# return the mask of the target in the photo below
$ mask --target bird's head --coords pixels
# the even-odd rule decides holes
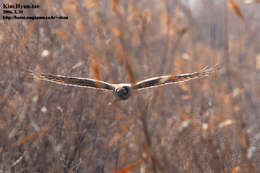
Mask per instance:
[[[131,88],[130,84],[120,84],[115,88],[114,93],[119,99],[124,100],[128,99],[130,97],[131,93]]]

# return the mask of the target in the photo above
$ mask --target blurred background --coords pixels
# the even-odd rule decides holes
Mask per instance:
[[[198,173],[236,173],[242,172],[257,173],[260,169],[260,117],[259,99],[260,93],[260,4],[258,0],[246,0],[242,1],[226,0],[213,1],[209,0],[131,0],[126,1],[114,0],[46,0],[42,1],[36,0],[11,1],[4,0],[3,3],[38,4],[40,8],[23,10],[23,16],[68,16],[68,20],[64,19],[44,20],[0,20],[0,172],[40,172],[139,173],[193,172]],[[200,70],[203,66],[212,66],[216,64],[223,64],[221,69],[211,77],[189,81],[185,83],[169,85],[137,92],[127,100],[114,103],[113,93],[90,89],[65,86],[32,79],[27,70],[79,77],[86,77],[98,79],[113,83],[133,82],[160,75],[187,73]]]

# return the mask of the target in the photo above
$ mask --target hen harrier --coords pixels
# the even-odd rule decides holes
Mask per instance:
[[[41,80],[49,81],[52,82],[64,85],[68,85],[80,87],[87,87],[91,88],[107,90],[111,90],[116,97],[121,100],[125,100],[129,98],[131,95],[131,91],[135,90],[139,90],[158,86],[163,85],[174,83],[184,82],[189,80],[203,77],[208,76],[214,73],[219,67],[217,64],[216,66],[209,68],[210,67],[205,67],[198,72],[189,73],[176,75],[172,75],[160,76],[146,79],[141,81],[134,84],[127,83],[113,84],[102,81],[86,78],[70,77],[66,76],[49,74],[41,73],[37,73],[31,72],[34,78]]]

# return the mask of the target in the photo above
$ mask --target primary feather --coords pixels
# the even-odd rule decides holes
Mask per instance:
[[[138,82],[135,84],[134,84],[132,88],[137,90],[142,89],[164,85],[174,83],[184,82],[190,80],[203,77],[208,76],[215,72],[216,70],[220,68],[217,64],[216,66],[209,68],[210,67],[205,67],[198,72],[189,73],[177,75],[172,75],[160,76],[151,78]]]
[[[42,73],[38,74],[36,73],[32,73],[32,74],[36,79],[48,81],[64,85],[78,86],[81,87],[88,87],[102,89],[110,90],[114,90],[114,88],[113,84],[112,84],[97,80],[86,78],[71,77],[59,75],[48,74]]]

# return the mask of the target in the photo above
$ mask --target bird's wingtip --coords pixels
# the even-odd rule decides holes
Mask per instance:
[[[207,66],[206,66],[201,69],[201,72],[208,75],[213,74],[217,74],[217,71],[221,69],[223,66],[223,64],[217,64],[211,67]]]
[[[41,73],[36,71],[34,71],[30,69],[22,69],[21,72],[22,73],[26,76],[31,77],[29,78],[34,78],[38,79],[40,77]]]

